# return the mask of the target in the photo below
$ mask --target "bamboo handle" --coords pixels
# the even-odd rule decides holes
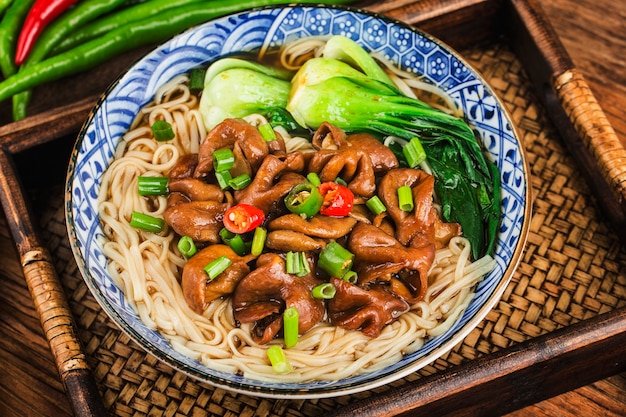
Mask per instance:
[[[556,77],[554,84],[554,88],[563,108],[583,143],[596,160],[601,174],[609,185],[622,209],[626,211],[626,150],[610,124],[606,116],[580,72],[575,69],[571,69]]]
[[[74,320],[48,250],[41,247],[36,247],[21,256],[22,268],[36,309],[40,317],[43,329],[55,359],[60,376],[67,392],[72,395],[71,405],[75,416],[107,416],[106,412],[100,401],[100,397],[96,383],[90,370],[75,330]]]

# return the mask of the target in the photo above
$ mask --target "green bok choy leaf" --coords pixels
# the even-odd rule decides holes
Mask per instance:
[[[208,128],[227,117],[241,117],[255,112],[264,114],[271,110],[286,109],[301,127],[314,130],[324,122],[328,122],[350,132],[369,132],[378,137],[390,136],[407,140],[418,138],[426,153],[426,162],[435,177],[435,191],[445,221],[460,223],[464,234],[471,243],[474,258],[494,252],[500,215],[500,183],[498,168],[485,158],[473,130],[463,119],[434,108],[421,100],[405,96],[394,84],[374,58],[355,42],[343,36],[333,36],[327,43],[321,57],[308,59],[291,79],[284,72],[254,63],[241,64],[231,59],[225,63],[219,61],[208,69],[201,101],[201,110]]]

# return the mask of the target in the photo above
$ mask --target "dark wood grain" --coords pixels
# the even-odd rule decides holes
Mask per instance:
[[[419,403],[420,415],[430,409],[429,415],[497,415],[527,406],[513,414],[519,417],[534,415],[567,416],[624,415],[626,384],[622,373],[594,383],[593,381],[624,370],[624,338],[623,333],[624,311],[618,310],[576,326],[577,338],[557,332],[510,349],[450,372],[449,385],[445,385],[446,380],[424,384],[419,399],[404,396],[402,392],[396,393],[400,407],[389,413],[411,415]],[[71,415],[73,411],[40,323],[40,319],[25,282],[19,256],[23,249],[37,245],[35,225],[10,233],[10,227],[21,222],[15,216],[27,208],[21,202],[31,197],[26,190],[25,198],[11,199],[18,204],[0,220],[0,255],[3,262],[0,271],[0,357],[0,414],[4,416],[49,415]],[[552,67],[566,66],[571,62],[583,71],[602,106],[621,139],[626,143],[626,74],[623,70],[626,53],[626,34],[622,28],[626,17],[626,3],[603,0],[556,0],[540,2],[569,55],[548,63]],[[142,51],[134,51],[118,58],[103,70],[100,78],[85,81],[87,76],[77,76],[36,92],[36,100],[32,110],[39,118],[0,128],[2,154],[24,153],[36,144],[40,145],[76,131],[97,97]],[[459,48],[479,42],[501,30],[502,20],[493,20],[502,1],[477,0],[461,2],[465,7],[441,8],[456,2],[428,0],[416,2],[405,8],[406,0],[364,3],[364,7],[419,26]],[[489,399],[499,395],[506,396],[509,388],[527,388],[515,394],[505,406],[498,408],[503,398],[489,406]],[[52,133],[46,127],[46,118],[58,117],[59,111],[66,112]],[[3,184],[6,196],[21,189],[18,183],[9,181]],[[581,360],[590,356],[603,359],[593,370]],[[535,405],[527,404],[591,383],[591,384]],[[525,365],[541,360],[543,367],[530,374]],[[457,393],[457,402],[441,397],[444,389]],[[489,393],[486,397],[478,382],[488,382]],[[81,92],[66,88],[67,85],[85,85]],[[21,170],[30,172],[29,162],[22,159]],[[4,111],[0,124],[6,125],[8,112]],[[535,351],[543,353],[540,357],[531,355]],[[70,389],[75,380],[69,378]],[[3,163],[13,163],[5,158]],[[472,20],[467,16],[479,16]],[[611,341],[603,343],[611,335]]]
[[[497,416],[533,404],[539,399],[549,398],[569,389],[578,388],[581,384],[594,382],[599,377],[607,377],[626,370],[626,334],[623,330],[623,324],[626,317],[626,309],[613,311],[500,351],[495,354],[477,359],[464,366],[454,368],[422,380],[415,387],[407,386],[353,404],[337,412],[334,417],[365,416],[411,416],[426,415],[449,416],[474,416],[478,417]],[[592,371],[588,359],[594,357]],[[539,362],[543,365],[538,368],[532,366]]]

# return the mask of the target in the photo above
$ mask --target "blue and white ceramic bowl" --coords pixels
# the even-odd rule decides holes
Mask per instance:
[[[230,15],[188,30],[148,54],[117,80],[94,109],[80,134],[74,150],[68,172],[66,209],[69,234],[78,265],[90,290],[112,320],[146,350],[175,369],[222,388],[263,397],[311,398],[344,395],[373,388],[401,378],[432,362],[458,344],[485,316],[500,298],[519,261],[528,231],[530,218],[529,173],[522,149],[509,116],[492,90],[460,56],[436,39],[409,26],[371,13],[338,7],[296,6],[261,9]],[[201,64],[206,64],[232,52],[274,49],[298,37],[338,34],[350,37],[368,49],[381,53],[398,66],[422,75],[433,83],[444,88],[460,105],[478,134],[489,156],[500,167],[502,186],[501,222],[496,252],[497,267],[478,286],[475,297],[463,315],[449,331],[428,341],[420,350],[379,371],[336,381],[293,384],[255,381],[211,369],[175,351],[162,336],[142,323],[106,270],[106,260],[100,245],[102,233],[97,208],[97,198],[102,174],[112,160],[116,146],[141,107],[151,100],[157,88],[171,78]]]

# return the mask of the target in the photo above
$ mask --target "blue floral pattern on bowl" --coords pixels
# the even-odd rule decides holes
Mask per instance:
[[[403,377],[430,363],[454,347],[479,323],[500,298],[519,260],[528,230],[530,207],[528,171],[522,148],[509,116],[491,89],[463,59],[439,41],[404,24],[371,13],[340,7],[296,6],[259,9],[227,16],[190,29],[157,48],[138,62],[114,83],[92,112],[76,143],[70,164],[66,189],[66,214],[69,233],[77,263],[90,290],[112,320],[146,350],[174,368],[219,387],[258,396],[304,398],[344,395],[373,388]],[[114,150],[141,107],[151,100],[158,86],[195,66],[206,64],[234,51],[253,51],[274,49],[298,37],[340,34],[352,38],[369,50],[378,52],[394,63],[445,89],[460,104],[487,151],[488,157],[500,167],[502,184],[502,217],[496,253],[497,266],[478,286],[475,297],[463,315],[447,333],[427,341],[421,349],[382,370],[337,381],[294,384],[253,381],[239,376],[214,370],[175,351],[161,335],[145,326],[126,301],[123,293],[112,281],[106,270],[107,261],[100,247],[103,236],[97,211],[97,197],[101,177],[113,157]]]

